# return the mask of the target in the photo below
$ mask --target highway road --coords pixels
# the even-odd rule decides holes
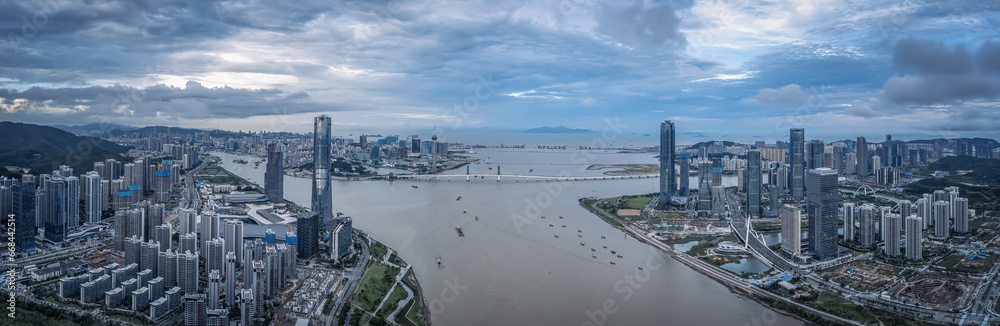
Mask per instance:
[[[209,161],[207,160],[202,160],[198,166],[185,173],[184,179],[185,185],[181,195],[184,200],[186,208],[191,208],[196,210],[201,208],[202,204],[200,198],[197,187],[194,182],[193,177],[194,173],[206,167]]]
[[[371,257],[368,243],[361,238],[355,237],[355,243],[360,243],[362,247],[357,264],[352,268],[344,272],[344,278],[347,279],[345,286],[346,290],[341,292],[337,299],[337,304],[328,315],[326,321],[326,326],[338,325],[339,318],[349,318],[349,316],[336,316],[343,309],[343,305],[357,288],[366,270]]]

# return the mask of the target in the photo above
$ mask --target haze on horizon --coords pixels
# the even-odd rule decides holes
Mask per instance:
[[[807,139],[844,139],[865,135],[875,140],[890,132],[898,139],[950,137],[997,137],[1000,121],[997,105],[1000,94],[1000,3],[985,1],[684,1],[569,1],[299,1],[288,3],[197,1],[156,2],[43,0],[0,2],[0,120],[42,124],[76,125],[94,122],[249,130],[309,132],[313,115],[331,114],[335,133],[392,133],[396,130],[467,130],[513,131],[557,125],[601,131],[608,119],[619,119],[634,134],[656,133],[658,120],[676,121],[679,141],[784,139],[790,127],[805,127]]]

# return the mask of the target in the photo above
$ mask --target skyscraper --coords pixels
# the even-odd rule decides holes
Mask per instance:
[[[319,229],[322,224],[319,217],[319,215],[315,212],[306,213],[300,214],[297,221],[298,247],[298,258],[303,259],[310,259],[319,252]]]
[[[954,222],[953,228],[956,233],[963,234],[969,232],[968,219],[969,212],[968,209],[968,199],[959,197],[954,200],[954,213],[953,218]]]
[[[85,210],[86,214],[85,219],[86,223],[93,224],[100,222],[102,211],[102,205],[101,201],[102,195],[101,180],[99,175],[97,172],[91,171],[84,176],[84,182]]]
[[[160,225],[164,223],[165,210],[165,206],[162,204],[149,205],[149,201],[142,201],[143,206],[148,205],[146,217],[146,239],[152,239],[155,235],[155,228]]]
[[[857,171],[858,179],[862,180],[866,179],[871,172],[869,165],[870,160],[869,155],[868,147],[865,139],[862,135],[857,138],[856,148],[857,158]]]
[[[207,300],[206,295],[202,294],[186,293],[183,299],[184,315],[184,326],[206,326],[206,302]]]
[[[249,288],[245,288],[241,290],[240,309],[241,314],[240,321],[240,325],[253,325],[253,320],[256,313],[255,310],[256,303],[255,305],[254,291]]]
[[[884,251],[887,256],[893,257],[901,255],[900,248],[900,239],[902,228],[902,218],[899,214],[889,213],[887,216],[887,225],[883,226],[886,230],[886,239],[884,245]]]
[[[218,214],[205,214],[201,216],[201,239],[200,237],[201,250],[204,254],[208,252],[208,243],[214,239],[220,237],[220,219]],[[220,248],[220,255],[225,255],[223,253]],[[223,258],[219,257],[220,261]]]
[[[221,277],[219,270],[211,270],[208,275],[209,276],[208,297],[208,309],[217,309],[219,302],[219,293],[220,289]]]
[[[165,251],[171,248],[172,236],[172,225],[168,223],[163,223],[155,227],[153,238],[155,240],[160,244],[159,251]]]
[[[689,177],[690,155],[689,153],[680,153],[679,155],[680,161],[679,159],[680,170],[678,196],[687,197],[689,193]]]
[[[698,192],[698,204],[697,208],[700,214],[707,214],[711,209],[712,201],[710,176],[711,178],[711,162],[707,161],[700,161],[698,164],[699,168],[698,175],[698,181],[699,185]]]
[[[65,178],[67,183],[66,190],[66,204],[68,217],[67,228],[74,228],[80,225],[80,204],[79,206],[80,198],[80,182],[78,177],[74,176],[69,176]],[[72,173],[71,169],[68,173]]]
[[[747,201],[747,214],[750,216],[761,216],[762,211],[761,206],[761,163],[760,152],[757,150],[749,150],[747,157],[746,189]]]
[[[791,162],[789,163],[790,167],[791,193],[793,201],[802,201],[804,194],[805,163],[804,150],[804,129],[800,128],[792,128],[790,131],[790,150],[789,154]],[[810,239],[812,239],[812,233],[810,233]]]
[[[675,125],[671,121],[667,120],[661,123],[660,130],[660,155],[659,159],[660,169],[660,187],[658,204],[662,208],[668,207],[671,197],[675,195],[676,190],[675,175],[676,177],[675,164]]]
[[[933,209],[934,221],[934,236],[937,238],[944,239],[950,237],[950,206],[948,201],[939,200],[934,203]]]
[[[922,231],[923,223],[919,216],[906,216],[905,237],[906,252],[905,255],[908,260],[922,260]]]
[[[312,211],[319,214],[321,222],[332,220],[333,215],[330,166],[331,168],[331,118],[325,115],[322,115],[315,118],[314,125],[313,156],[313,163],[314,170],[312,182]]]
[[[243,225],[242,221],[236,220],[225,220],[224,239],[224,252],[233,252],[236,257],[242,257],[243,237]]]
[[[45,191],[45,229],[44,236],[46,240],[56,243],[64,241],[68,232],[68,226],[69,210],[67,197],[68,193],[67,189],[68,185],[65,178],[54,176],[45,181],[44,187]]]
[[[274,203],[283,203],[283,179],[284,175],[283,170],[283,151],[279,144],[274,143],[267,145],[267,161],[265,175],[265,191],[269,200]]]
[[[855,241],[855,231],[854,227],[856,220],[855,203],[845,203],[843,206],[844,215],[843,238],[843,242],[851,242]]]
[[[178,230],[180,234],[184,234],[193,233],[197,232],[197,211],[193,209],[182,209],[178,216],[179,222],[179,228]]]
[[[37,192],[35,175],[23,174],[20,185],[20,203],[15,203],[14,207],[15,219],[17,222],[15,229],[15,245],[18,250],[25,251],[35,248],[36,223],[37,219],[36,212],[37,207],[36,199]]]
[[[236,255],[232,252],[227,252],[225,257],[226,261],[225,291],[226,307],[233,308],[234,306],[236,294],[235,291],[236,259]]]
[[[800,211],[798,207],[787,205],[783,205],[780,210],[779,215],[781,222],[781,248],[787,253],[793,256],[801,254],[801,220]]]
[[[837,172],[829,168],[811,169],[808,178],[809,182],[806,196],[807,204],[806,208],[809,220],[809,237],[810,247],[817,260],[823,261],[838,257],[838,217],[837,219],[839,194],[837,179]]]
[[[824,161],[825,145],[822,140],[812,140],[807,143],[807,148],[808,156],[806,162],[806,169],[814,169],[824,167]]]
[[[198,267],[198,255],[189,251],[178,255],[177,272],[177,284],[183,289],[185,294],[193,294],[198,292],[199,286],[198,282],[200,271]]]

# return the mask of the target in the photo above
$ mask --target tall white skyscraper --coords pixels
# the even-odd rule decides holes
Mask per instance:
[[[91,224],[95,224],[100,222],[102,215],[102,211],[103,203],[101,202],[102,198],[101,178],[97,172],[91,171],[84,176],[84,190],[85,201],[86,223]]]
[[[944,239],[950,237],[950,204],[948,201],[940,200],[935,202],[933,211],[934,217],[934,236],[940,239]]]
[[[956,233],[965,233],[969,232],[969,227],[968,222],[969,216],[968,203],[968,199],[959,197],[954,199],[954,205],[953,203],[954,211],[953,219],[954,221],[954,226],[953,228]]]
[[[70,176],[66,178],[67,186],[67,194],[68,224],[68,228],[74,228],[80,225],[80,190],[81,190],[79,177],[74,176]]]
[[[243,241],[243,225],[242,221],[234,220],[226,220],[224,232],[224,252],[233,252],[236,257],[242,257]]]
[[[889,213],[887,214],[887,225],[883,226],[886,230],[886,239],[884,243],[884,250],[886,255],[891,257],[900,256],[900,239],[902,228],[902,218],[899,214]]]
[[[843,208],[844,213],[843,240],[846,242],[851,242],[856,240],[855,226],[856,218],[856,208],[854,203],[844,203]]]
[[[922,219],[918,216],[910,216],[906,218],[905,242],[906,248],[906,258],[910,260],[922,260],[922,230],[923,224]]]
[[[876,215],[877,208],[871,204],[864,204],[860,206],[859,213],[859,227],[858,240],[861,246],[872,248],[875,244],[876,226]]]

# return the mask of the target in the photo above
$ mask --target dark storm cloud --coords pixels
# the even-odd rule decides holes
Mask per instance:
[[[169,61],[170,56],[179,52],[210,49],[216,46],[215,40],[224,40],[234,36],[246,29],[282,32],[292,32],[304,30],[307,24],[335,7],[327,1],[256,2],[214,1],[191,0],[139,1],[112,0],[108,1],[43,0],[39,1],[0,1],[0,62],[0,77],[6,77],[27,83],[85,84],[96,76],[106,79],[131,78],[148,73],[149,67]]]
[[[118,85],[105,87],[99,86],[76,88],[45,88],[35,87],[22,91],[0,88],[0,118],[24,120],[51,113],[52,107],[66,111],[62,118],[87,120],[91,117],[125,115],[136,117],[158,117],[173,119],[241,118],[286,112],[290,109],[296,112],[330,111],[330,107],[316,105],[308,101],[308,94],[301,92],[290,93],[276,89],[242,89],[227,87],[207,88],[196,82],[190,81],[182,88],[160,85],[141,88]]]
[[[937,104],[982,99],[993,99],[1000,96],[1000,45],[989,42],[984,43],[978,50],[972,51],[961,45],[950,47],[942,42],[913,39],[904,39],[897,43],[893,56],[893,65],[901,74],[891,77],[884,85],[885,94],[896,103],[921,104]]]

